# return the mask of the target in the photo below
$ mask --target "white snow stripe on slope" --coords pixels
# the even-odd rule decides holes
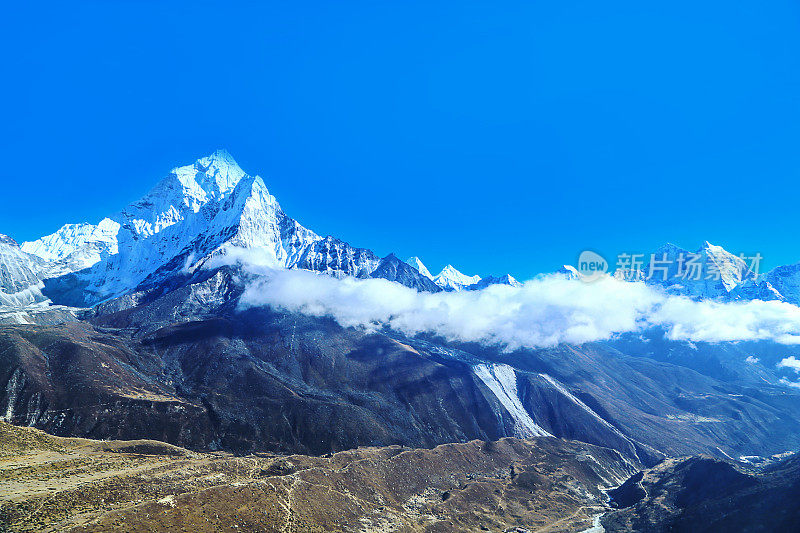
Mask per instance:
[[[538,436],[553,436],[535,423],[523,406],[517,391],[516,373],[511,366],[503,364],[478,364],[473,369],[475,374],[490,390],[509,413],[514,421],[514,436],[520,438],[528,438]]]

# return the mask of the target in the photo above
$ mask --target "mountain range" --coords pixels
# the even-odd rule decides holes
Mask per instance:
[[[633,281],[641,281],[660,288],[671,294],[679,294],[698,299],[714,299],[724,301],[747,300],[773,300],[786,301],[796,305],[800,303],[800,277],[800,264],[780,266],[762,274],[758,272],[759,257],[753,265],[754,258],[746,258],[732,254],[721,247],[707,241],[693,253],[672,244],[664,245],[653,253],[646,255],[643,269],[636,271],[619,269],[614,273],[618,278]],[[654,262],[653,274],[647,277],[651,256]],[[696,267],[688,265],[691,257]]]
[[[125,294],[161,287],[185,278],[218,256],[232,250],[248,250],[261,255],[260,259],[281,268],[304,269],[337,277],[384,278],[424,292],[478,290],[493,284],[521,285],[512,275],[479,277],[464,274],[449,264],[434,276],[417,256],[401,262],[393,253],[382,258],[369,249],[358,248],[332,236],[321,237],[285,214],[261,178],[245,173],[225,150],[220,150],[187,166],[174,169],[141,199],[97,223],[67,224],[54,233],[19,245],[8,236],[0,235],[0,304],[11,308],[44,302],[74,307],[88,307]],[[778,300],[800,305],[800,264],[781,266],[763,274],[755,273],[742,258],[706,241],[694,254],[669,243],[651,254],[670,265],[649,278],[645,274],[649,254],[642,270],[616,272],[617,278],[648,283],[669,292],[699,299],[741,300]],[[697,279],[681,274],[679,258],[697,256],[702,275]],[[564,266],[562,273],[575,274],[574,267]]]
[[[226,151],[221,150],[190,165],[174,169],[144,197],[96,224],[67,224],[51,235],[19,245],[4,235],[0,241],[1,270],[0,301],[19,305],[48,299],[54,303],[78,307],[87,307],[124,294],[158,286],[197,270],[213,258],[231,249],[257,251],[266,260],[280,268],[304,269],[337,277],[383,278],[426,292],[475,289],[494,283],[517,283],[511,276],[495,277],[466,276],[449,264],[436,276],[432,276],[417,258],[412,265],[393,256],[380,257],[370,250],[356,247],[332,236],[321,237],[285,214],[260,177],[246,174]]]
[[[35,427],[56,435],[105,439],[153,439],[203,452],[312,454],[318,456],[362,447],[425,447],[511,438],[530,443],[569,440],[583,444],[568,447],[579,465],[608,459],[596,472],[644,470],[666,459],[703,453],[728,462],[744,456],[769,456],[800,448],[800,388],[786,386],[784,362],[800,356],[800,348],[767,340],[711,342],[673,340],[659,326],[585,343],[514,347],[441,336],[431,331],[403,332],[379,323],[369,328],[345,326],[327,315],[241,303],[254,275],[244,264],[312,272],[324,279],[384,279],[426,294],[465,291],[455,299],[517,290],[489,285],[520,286],[512,276],[467,276],[450,265],[434,276],[419,258],[384,257],[336,238],[316,234],[285,214],[260,177],[246,174],[225,151],[173,170],[140,200],[95,224],[70,224],[43,238],[20,244],[0,236],[0,418],[16,425]],[[674,265],[655,277],[617,271],[616,277],[695,300],[734,301],[771,300],[800,304],[800,265],[786,266],[758,276],[741,258],[707,242],[697,252],[698,262],[720,275],[689,280]],[[690,252],[668,244],[654,254],[675,264]],[[581,277],[576,267],[565,267],[551,276]],[[586,456],[584,444],[609,451]],[[613,523],[634,521],[620,510]],[[568,490],[571,481],[560,477],[559,486]],[[639,499],[642,512],[653,502]]]

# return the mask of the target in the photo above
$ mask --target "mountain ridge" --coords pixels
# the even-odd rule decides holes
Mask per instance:
[[[617,269],[608,274],[621,281],[640,282],[660,289],[669,294],[689,297],[696,300],[736,301],[741,300],[783,301],[800,306],[800,263],[778,266],[764,273],[758,272],[756,262],[760,262],[760,255],[750,258],[754,261],[749,266],[743,257],[734,255],[720,246],[705,241],[694,253],[671,243],[666,243],[650,254],[624,254],[618,257]],[[583,278],[579,268],[566,264],[555,272],[565,278],[575,280]]]
[[[382,258],[367,248],[358,248],[332,236],[322,237],[285,214],[261,177],[246,174],[226,150],[220,150],[191,164],[175,168],[140,199],[96,224],[67,224],[52,234],[21,244],[20,251],[52,264],[48,274],[37,281],[44,281],[44,291],[53,302],[79,307],[88,307],[109,299],[152,286],[199,266],[232,247],[261,250],[272,257],[276,267],[305,269],[338,277],[351,276],[358,278],[376,277],[391,280],[421,291],[460,290],[466,287],[458,271],[445,269],[440,276],[446,283],[431,283],[431,278],[406,264],[399,265],[394,254]]]

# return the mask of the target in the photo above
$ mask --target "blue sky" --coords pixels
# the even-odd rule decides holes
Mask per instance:
[[[796,235],[800,179],[800,3],[778,0],[771,2],[528,2],[276,2],[230,5],[206,2],[79,2],[6,7],[0,26],[2,126],[0,130],[0,231],[22,241],[55,231],[64,222],[96,221],[142,195],[171,168],[224,147],[251,173],[260,173],[287,212],[318,233],[334,235],[382,254],[418,255],[435,271],[449,261],[468,273],[511,273],[523,278],[574,261],[581,250],[648,252],[668,240],[692,249],[706,239],[737,252],[762,252],[768,265],[800,261]]]

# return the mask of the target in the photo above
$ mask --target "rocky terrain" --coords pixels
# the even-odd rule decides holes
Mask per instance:
[[[800,456],[792,455],[787,458],[773,460],[757,468],[745,463],[734,463],[703,456],[668,460],[631,478],[619,488],[610,492],[614,506],[620,508],[602,517],[602,524],[609,533],[634,531],[663,532],[690,532],[694,533],[725,531],[749,532],[764,531],[800,531]]]
[[[508,438],[493,442],[474,441],[421,450],[401,447],[361,448],[322,457],[299,455],[282,456],[267,454],[236,456],[223,453],[198,453],[152,441],[99,441],[52,437],[34,429],[14,427],[0,422],[0,531],[118,531],[122,532],[215,531],[515,531],[570,532],[590,527],[594,517],[608,508],[602,489],[621,483],[634,470],[619,454],[607,449],[548,437],[526,440]]]
[[[232,272],[224,269],[204,280],[119,311],[113,301],[80,320],[54,325],[0,325],[0,380],[6,383],[0,403],[6,421],[34,426],[58,435],[98,438],[151,438],[199,450],[224,450],[237,453],[264,451],[322,454],[368,445],[433,446],[446,443],[548,434],[614,448],[632,461],[652,465],[665,456],[707,453],[719,456],[770,455],[800,446],[800,391],[700,371],[638,355],[628,355],[608,343],[508,352],[492,347],[342,327],[333,320],[260,308],[236,310]]]

